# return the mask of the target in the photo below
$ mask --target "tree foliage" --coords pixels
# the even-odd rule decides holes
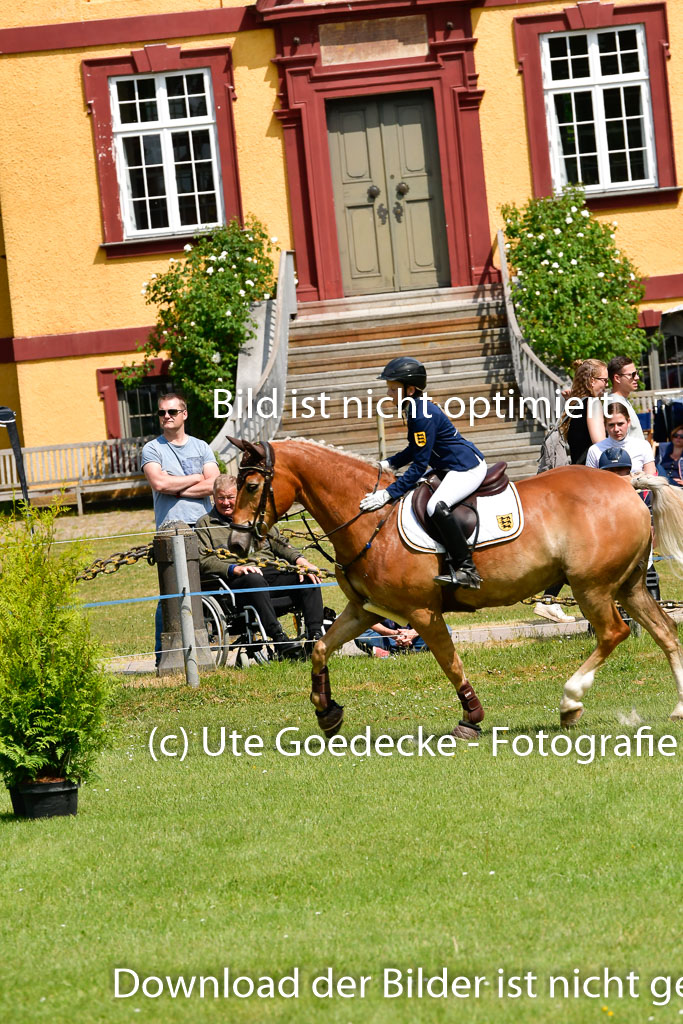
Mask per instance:
[[[277,239],[269,239],[265,229],[255,217],[249,215],[243,227],[235,220],[186,246],[184,259],[170,259],[168,269],[162,274],[154,274],[141,288],[147,303],[156,307],[157,320],[148,340],[140,349],[146,357],[142,364],[126,368],[118,375],[125,385],[138,384],[148,371],[149,359],[165,351],[171,359],[173,379],[186,395],[190,404],[192,432],[211,438],[216,431],[213,415],[213,390],[218,387],[234,388],[238,354],[255,335],[251,304],[271,297],[274,285],[274,246]]]
[[[615,243],[616,221],[603,225],[586,208],[584,191],[578,187],[567,187],[560,195],[529,201],[522,209],[510,204],[502,207],[505,227],[507,257],[516,280],[513,286],[513,299],[521,331],[533,350],[549,365],[568,370],[575,359],[598,358],[607,361],[615,355],[629,355],[636,362],[647,341],[645,332],[638,327],[638,304],[644,293],[644,286],[637,270]]]

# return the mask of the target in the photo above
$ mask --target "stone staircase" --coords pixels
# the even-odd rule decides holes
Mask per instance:
[[[278,437],[311,437],[377,458],[378,432],[375,405],[387,393],[384,383],[376,378],[385,364],[397,354],[413,355],[427,366],[429,396],[443,406],[449,398],[451,416],[461,408],[457,398],[466,404],[464,414],[452,422],[481,449],[489,463],[507,460],[512,480],[534,474],[544,430],[530,420],[517,418],[518,390],[514,378],[500,287],[442,289],[309,303],[301,307],[290,329],[286,406]],[[405,426],[396,415],[383,421],[387,453],[391,454],[405,445]],[[491,412],[469,425],[469,401],[475,399],[489,399]],[[503,395],[502,410],[505,418],[496,417],[493,395]],[[513,399],[516,407],[512,418],[507,418],[507,401]],[[396,412],[387,402],[382,409],[386,414]],[[476,402],[477,413],[484,413],[484,402]]]

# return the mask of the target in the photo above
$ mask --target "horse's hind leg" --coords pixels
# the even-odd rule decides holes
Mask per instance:
[[[474,689],[465,677],[463,664],[455,649],[448,629],[442,617],[425,609],[410,614],[410,622],[427,644],[442,669],[455,687],[463,709],[463,717],[453,733],[456,737],[471,738],[478,731],[478,723],[484,719],[484,710]]]
[[[312,653],[312,669],[311,673],[312,687],[310,698],[315,708],[318,724],[326,736],[330,737],[336,734],[342,726],[345,708],[332,699],[327,661],[330,654],[348,640],[352,639],[376,622],[377,614],[365,612],[361,606],[349,603],[342,613],[335,621],[330,629],[314,646]]]
[[[678,692],[678,702],[670,717],[674,719],[683,719],[683,652],[679,643],[676,623],[657,603],[647,589],[643,575],[639,573],[624,583],[617,596],[629,615],[642,625],[648,631],[660,648],[664,651],[674,676]]]
[[[574,594],[585,617],[591,622],[597,636],[597,646],[588,658],[565,684],[560,707],[562,726],[567,727],[576,724],[583,713],[582,699],[594,681],[595,672],[619,643],[629,636],[630,630],[619,614],[612,595],[608,592],[600,591],[582,592],[573,584]]]

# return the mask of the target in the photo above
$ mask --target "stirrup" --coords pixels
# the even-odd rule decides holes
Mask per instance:
[[[469,565],[466,563],[455,569],[451,564],[446,567],[448,571],[433,578],[442,586],[454,585],[453,586],[471,589],[479,589],[483,581],[475,566],[470,561]]]

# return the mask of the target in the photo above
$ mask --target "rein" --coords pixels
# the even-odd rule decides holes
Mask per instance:
[[[257,472],[263,475],[264,482],[254,519],[250,522],[242,524],[233,524],[232,529],[251,532],[258,541],[268,532],[263,530],[269,497],[275,506],[272,488],[272,481],[274,474],[275,454],[269,442],[263,442],[264,456],[259,462],[250,464],[247,452],[242,456],[237,478],[237,488],[242,487],[249,472]],[[369,540],[348,563],[342,564],[327,554],[320,544],[321,540],[330,538],[336,533],[355,522],[365,513],[360,511],[352,518],[319,537],[314,534],[306,518],[302,520],[313,542],[313,545],[324,558],[344,573],[370,549],[376,537],[389,518],[388,514],[376,526]],[[377,492],[383,468],[379,464],[377,477],[372,493]]]

